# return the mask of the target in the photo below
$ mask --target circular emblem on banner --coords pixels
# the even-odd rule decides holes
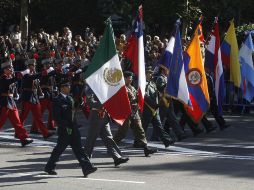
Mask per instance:
[[[199,85],[202,81],[202,76],[201,72],[197,69],[191,69],[187,74],[186,80],[187,78],[187,83],[190,85],[194,85],[192,86]]]
[[[104,72],[103,76],[106,83],[111,86],[115,86],[119,85],[119,83],[121,80],[123,76],[122,77],[122,73],[120,69],[114,68],[106,68],[104,71]]]

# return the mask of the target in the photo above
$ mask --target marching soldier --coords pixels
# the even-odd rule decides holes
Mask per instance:
[[[57,59],[53,62],[55,62],[54,79],[55,79],[54,83],[55,81],[55,87],[57,88],[60,84],[62,80],[67,78],[71,75],[73,74],[71,73],[64,72],[67,71],[69,69],[70,65],[71,64],[67,64],[63,65],[63,60],[61,59]]]
[[[21,97],[22,101],[22,110],[20,120],[21,118],[21,123],[23,124],[29,113],[31,110],[33,117],[33,121],[35,122],[35,126],[39,129],[45,139],[46,139],[54,134],[48,132],[48,130],[44,124],[43,125],[42,119],[41,108],[38,94],[39,80],[38,80],[41,76],[43,74],[36,74],[35,71],[35,64],[36,60],[34,59],[29,59],[27,63],[30,73],[25,75],[24,76],[22,80],[22,93]],[[45,75],[47,74],[45,71]]]
[[[81,69],[81,59],[78,57],[77,56],[74,60],[74,64],[71,70],[73,72],[74,76],[72,77],[72,81],[71,92],[74,99],[75,105],[75,122],[77,122],[76,119],[76,115],[79,108],[83,100],[82,99],[82,93],[84,86],[84,81],[82,73],[86,70],[87,67]],[[80,125],[79,126],[80,128]]]
[[[186,135],[179,124],[176,117],[174,113],[174,107],[172,102],[173,100],[171,97],[166,94],[165,90],[167,83],[168,69],[161,65],[159,68],[159,76],[157,77],[156,84],[160,96],[159,101],[159,110],[161,122],[163,122],[166,117],[166,120],[164,126],[165,131],[170,134],[170,130],[171,128],[179,140],[185,139],[187,137]],[[154,138],[156,139],[158,135],[154,132],[152,138]]]
[[[60,85],[60,93],[53,101],[53,115],[56,122],[58,126],[58,137],[57,144],[53,150],[44,170],[46,172],[50,175],[56,175],[55,169],[56,163],[61,155],[68,145],[70,145],[73,151],[81,166],[84,177],[86,177],[98,169],[92,165],[89,159],[82,149],[80,132],[74,122],[74,102],[73,97],[69,96],[70,90],[70,84],[68,80],[64,80]]]
[[[156,132],[159,136],[166,148],[170,145],[174,144],[174,141],[169,135],[162,127],[162,125],[159,114],[159,109],[158,111],[159,106],[159,102],[158,98],[159,96],[158,91],[156,85],[152,80],[152,76],[153,72],[152,67],[148,66],[150,67],[146,67],[146,81],[147,79],[146,85],[144,101],[145,101],[144,105],[144,109],[142,117],[142,125],[145,131],[146,131],[151,121],[153,126],[153,127]]]
[[[87,98],[87,102],[90,107],[90,111],[89,118],[90,125],[88,131],[87,137],[85,143],[85,152],[87,153],[88,157],[91,157],[95,144],[96,140],[99,135],[103,141],[103,142],[107,149],[108,153],[110,153],[114,161],[115,166],[117,166],[121,164],[126,163],[129,159],[122,156],[122,153],[117,145],[113,139],[109,123],[110,121],[109,117],[106,111],[94,93],[91,88],[88,87],[86,91]]]
[[[0,79],[0,104],[1,108],[0,119],[0,128],[2,128],[8,117],[14,128],[17,138],[19,138],[22,146],[23,147],[33,142],[33,140],[29,138],[27,132],[23,126],[21,121],[20,120],[18,110],[13,96],[14,94],[14,90],[16,83],[18,79],[17,77],[13,77],[13,68],[10,60],[1,64],[1,69],[3,70],[3,74]]]
[[[47,128],[50,130],[55,130],[55,125],[54,121],[52,117],[52,99],[53,93],[52,95],[53,89],[53,79],[51,75],[47,75],[45,76],[41,76],[40,79],[40,87],[42,91],[43,95],[40,99],[41,111],[42,116],[46,109],[47,109],[49,114],[48,115],[48,119]],[[43,71],[45,71],[51,67],[50,63],[50,59],[43,59],[42,62]],[[33,122],[32,132],[33,131],[35,131],[39,128],[35,126],[35,122]]]
[[[132,112],[128,119],[126,119],[123,125],[119,127],[117,132],[114,137],[114,142],[119,143],[122,139],[126,137],[129,128],[130,126],[133,131],[134,137],[134,147],[139,147],[144,149],[144,153],[147,158],[149,154],[153,154],[158,151],[155,149],[151,149],[147,147],[147,142],[144,130],[142,126],[138,104],[137,92],[135,88],[131,85],[132,81],[133,73],[128,71],[124,71],[125,82],[132,110]]]
[[[222,115],[220,114],[218,109],[217,100],[215,92],[214,83],[213,77],[210,72],[207,71],[206,74],[207,81],[209,94],[210,100],[210,110],[216,121],[219,125],[220,129],[223,130],[229,127],[231,125],[227,124],[226,123],[226,122]],[[205,117],[202,119],[202,123],[205,125],[212,125],[210,121]]]

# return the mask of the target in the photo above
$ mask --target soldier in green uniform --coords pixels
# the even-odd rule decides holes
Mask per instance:
[[[141,148],[143,148],[145,156],[147,157],[151,154],[152,154],[158,151],[155,149],[151,149],[147,147],[147,142],[144,130],[142,126],[140,115],[140,111],[138,106],[138,102],[137,91],[131,84],[133,80],[133,73],[129,71],[125,71],[124,74],[126,87],[131,106],[132,112],[128,119],[126,119],[123,125],[119,127],[117,132],[114,137],[115,142],[118,143],[124,138],[126,137],[129,128],[130,126],[133,131],[134,139],[134,147]]]
[[[171,130],[173,132],[172,136],[175,134],[178,140],[181,140],[186,138],[187,136],[179,124],[176,117],[174,113],[173,98],[166,94],[165,90],[167,83],[168,69],[163,66],[159,66],[159,75],[156,80],[156,85],[159,92],[159,110],[161,122],[163,123],[164,119],[166,119],[164,126],[165,131],[171,134]],[[157,140],[158,136],[155,131],[154,131],[152,135],[152,140]]]
[[[159,113],[159,92],[157,89],[156,85],[152,80],[152,76],[153,72],[152,67],[148,66],[150,67],[146,67],[146,85],[144,101],[145,101],[143,114],[142,115],[142,125],[145,131],[147,130],[148,126],[151,122],[153,126],[153,128],[159,136],[166,148],[170,145],[174,144],[174,141],[164,129],[163,129]]]

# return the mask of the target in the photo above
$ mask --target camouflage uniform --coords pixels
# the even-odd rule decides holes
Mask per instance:
[[[134,137],[134,144],[137,146],[142,147],[146,147],[147,145],[147,141],[145,135],[144,128],[143,130],[138,105],[137,91],[133,86],[129,85],[127,86],[126,86],[132,110],[132,112],[128,119],[126,119],[123,125],[124,126],[119,127],[117,132],[114,137],[115,142],[119,142],[124,138],[126,137],[128,130],[128,129],[130,126],[133,131]]]

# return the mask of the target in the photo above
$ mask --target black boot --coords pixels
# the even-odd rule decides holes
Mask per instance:
[[[220,125],[220,130],[223,130],[231,126],[230,124],[225,124],[221,126]]]
[[[82,169],[84,177],[86,177],[90,174],[95,172],[97,169],[97,167],[91,166],[91,167],[84,169]]]
[[[25,146],[32,143],[33,141],[33,139],[27,138],[25,140],[21,141],[21,142],[22,147],[26,147]]]
[[[115,166],[119,166],[121,164],[128,162],[129,158],[128,158],[120,157],[122,158],[118,158],[115,160],[114,161]]]
[[[49,175],[57,175],[57,173],[54,169],[50,169],[46,167],[45,167],[44,171]]]
[[[150,154],[153,154],[157,152],[158,150],[157,149],[153,149],[146,147],[145,146],[144,151],[145,157],[149,157]]]
[[[171,138],[169,139],[163,141],[163,142],[165,146],[165,148],[169,147],[169,146],[174,144],[176,142]]]

